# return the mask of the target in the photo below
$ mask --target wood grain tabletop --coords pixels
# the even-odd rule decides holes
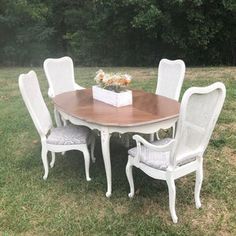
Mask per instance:
[[[56,96],[53,99],[54,104],[58,110],[76,118],[89,122],[107,126],[134,126],[148,124],[165,120],[173,118],[178,117],[179,113],[180,103],[176,101],[163,96],[158,95],[140,90],[132,90],[133,96],[133,103],[134,104],[118,108],[108,104],[93,99],[91,89],[85,89],[63,93]]]

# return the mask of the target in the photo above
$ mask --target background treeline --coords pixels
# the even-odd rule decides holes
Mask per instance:
[[[188,65],[236,65],[236,0],[53,0],[0,0],[0,65],[41,65],[43,60],[47,57],[57,57],[70,54],[77,65],[92,65],[139,66],[154,66],[162,57],[184,59]]]

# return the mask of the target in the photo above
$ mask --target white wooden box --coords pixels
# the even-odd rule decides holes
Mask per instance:
[[[92,88],[93,98],[97,100],[101,101],[108,104],[112,105],[116,107],[120,107],[130,105],[132,104],[132,91],[128,90],[127,91],[118,93],[116,92],[104,89],[97,86],[93,86]]]

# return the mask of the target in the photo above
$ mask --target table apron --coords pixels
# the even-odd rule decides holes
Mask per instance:
[[[161,129],[167,129],[173,126],[178,119],[178,117],[176,117],[169,119],[148,124],[144,124],[131,126],[107,126],[94,123],[85,121],[75,117],[69,115],[59,110],[60,113],[65,120],[69,120],[72,123],[76,125],[81,125],[89,127],[91,129],[96,129],[100,131],[104,130],[104,129],[108,131],[110,134],[115,132],[123,134],[123,133],[127,133],[132,132],[137,133],[150,134],[155,132]]]

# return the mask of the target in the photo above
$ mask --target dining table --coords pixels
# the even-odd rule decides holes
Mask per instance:
[[[100,132],[101,146],[105,169],[107,184],[106,196],[110,197],[112,193],[112,175],[110,155],[110,138],[112,133],[118,133],[122,134],[127,133],[133,133],[152,134],[161,129],[167,129],[173,126],[177,121],[179,114],[180,104],[178,101],[162,96],[140,90],[132,90],[133,101],[131,105],[120,107],[116,107],[94,99],[92,93],[92,88],[67,92],[54,96],[53,101],[54,105],[64,120],[68,120],[73,124],[86,126],[93,130],[97,130]]]

